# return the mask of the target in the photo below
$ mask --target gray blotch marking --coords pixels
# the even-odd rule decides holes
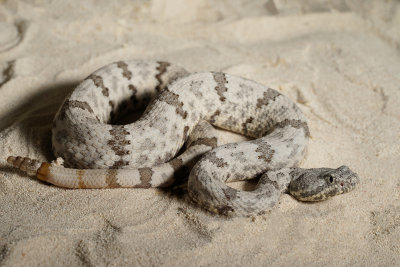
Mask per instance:
[[[248,135],[248,124],[251,124],[253,122],[254,118],[253,117],[249,117],[251,118],[246,119],[246,121],[242,123],[242,130],[244,134],[244,135]]]
[[[86,101],[72,100],[67,99],[62,106],[60,112],[60,119],[63,120],[65,119],[66,114],[66,110],[70,109],[71,108],[77,108],[88,111],[89,113],[94,114],[94,112],[90,105]],[[96,116],[97,121],[100,121],[98,117]]]
[[[224,159],[223,158],[219,158],[216,156],[216,152],[212,152],[214,151],[207,153],[205,157],[204,155],[204,159],[205,159],[216,165],[217,167],[222,168],[228,166],[228,163],[224,161]]]
[[[114,162],[113,166],[110,167],[110,169],[118,169],[129,165],[129,162],[121,159],[119,160]]]
[[[98,75],[92,74],[86,79],[91,79],[95,85],[97,87],[102,89],[102,94],[107,97],[109,97],[109,90],[104,84],[103,79],[102,77]]]
[[[158,74],[155,76],[158,82],[158,85],[156,87],[156,91],[159,92],[163,89],[163,83],[162,78],[161,78],[163,74],[167,71],[167,69],[170,65],[170,63],[161,61],[156,62],[159,64],[157,68]]]
[[[219,96],[220,101],[223,102],[227,99],[226,98],[223,94],[228,90],[226,86],[227,82],[227,81],[226,77],[224,73],[217,72],[213,72],[212,74],[215,81],[216,81],[217,85],[215,88],[216,91]]]
[[[294,128],[300,129],[301,128],[303,129],[307,137],[310,137],[310,133],[309,128],[306,122],[300,120],[288,119],[283,120],[283,121],[276,123],[275,127],[278,128],[283,128],[289,125]]]
[[[129,81],[132,77],[132,72],[128,70],[128,66],[125,62],[121,61],[118,61],[117,63],[117,67],[122,69],[123,72],[122,73],[123,77],[127,78]]]
[[[140,176],[141,183],[136,186],[136,187],[141,188],[150,188],[151,186],[151,180],[153,173],[152,169],[148,167],[144,168],[140,168],[138,169]]]
[[[109,140],[108,143],[108,145],[114,146],[115,145],[120,145],[124,146],[132,143],[131,142],[130,140]]]
[[[260,108],[264,105],[268,105],[271,101],[275,101],[276,98],[281,95],[281,94],[277,91],[273,89],[269,88],[268,89],[267,91],[263,93],[263,98],[261,98],[257,99],[257,102],[256,107],[259,108]]]
[[[257,148],[255,151],[260,153],[262,154],[258,156],[259,159],[263,159],[266,162],[270,162],[273,156],[275,151],[274,151],[268,143],[264,142],[257,142],[258,147]]]
[[[210,147],[213,148],[217,147],[217,138],[215,137],[211,137],[213,138],[199,138],[193,142],[191,143],[191,147],[198,145],[205,145]]]
[[[130,144],[130,141],[126,139],[126,136],[130,134],[128,130],[126,129],[125,129],[124,125],[112,125],[112,127],[109,131],[109,132],[112,137],[113,138],[108,141],[108,144],[115,153],[116,155],[120,156],[120,157],[125,155],[130,154],[130,151],[125,148],[126,145]],[[118,168],[129,165],[129,162],[121,159],[117,161],[116,161],[112,167],[111,168],[113,169]]]
[[[88,103],[84,101],[72,100],[67,100],[69,107],[74,108],[79,108],[83,110],[85,110],[93,114],[94,113],[91,107]]]
[[[105,182],[106,180],[107,187],[112,188],[118,188],[122,186],[117,182],[117,178],[116,178],[118,171],[119,170],[113,169],[108,169],[106,172],[106,177]]]
[[[125,139],[128,134],[129,136],[129,132],[125,129],[123,125],[112,125],[112,129],[109,131],[113,138],[114,139],[109,140],[108,143],[115,152],[116,155],[121,156],[125,155],[130,154],[130,152],[123,147],[130,143],[130,141]]]
[[[183,102],[179,101],[179,95],[176,94],[172,92],[167,89],[165,89],[159,96],[158,100],[166,103],[175,107],[176,109],[176,113],[182,117],[184,119],[188,118],[187,117],[187,113],[184,109],[183,111]]]
[[[265,185],[266,184],[271,184],[275,189],[279,190],[279,185],[277,181],[273,181],[269,178],[267,174],[265,174],[265,175],[260,181],[260,183]]]

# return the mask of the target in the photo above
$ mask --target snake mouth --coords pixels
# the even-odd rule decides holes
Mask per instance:
[[[344,193],[346,193],[354,189],[356,186],[360,181],[360,180],[357,174],[355,173],[350,174],[345,180],[341,181],[336,185],[334,185],[334,188],[339,191],[338,192],[337,194]]]
[[[357,173],[353,173],[350,177],[347,178],[347,184],[349,184],[353,189],[360,181],[360,179]]]
[[[337,169],[337,170],[343,174],[341,175],[345,175],[345,178],[341,178],[337,180],[336,179],[336,183],[333,183],[333,181],[330,181],[331,185],[329,189],[324,191],[329,191],[329,195],[332,196],[340,194],[349,192],[349,191],[353,190],[360,181],[359,177],[357,173],[353,172],[346,166],[342,166]]]

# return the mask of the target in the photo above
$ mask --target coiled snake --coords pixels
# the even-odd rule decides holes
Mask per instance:
[[[358,176],[345,166],[334,169],[323,168],[305,169],[295,167],[304,156],[310,133],[305,117],[296,104],[277,91],[247,79],[218,72],[210,72],[189,74],[186,70],[166,62],[134,61],[127,62],[119,61],[99,69],[83,81],[64,102],[55,117],[52,130],[52,143],[55,156],[62,158],[66,167],[59,163],[48,163],[21,157],[9,157],[8,162],[29,174],[60,187],[75,188],[161,187],[170,185],[175,178],[191,168],[188,184],[189,196],[201,206],[211,211],[229,215],[260,215],[275,205],[281,193],[286,192],[303,201],[317,201],[352,190],[359,181]],[[218,139],[214,129],[210,124],[253,138],[253,140],[218,146]],[[132,123],[124,125],[109,124],[119,114],[146,106],[146,109],[141,118]],[[253,191],[238,190],[228,186],[226,182],[250,179],[261,176],[257,185]],[[185,142],[186,150],[177,156]]]

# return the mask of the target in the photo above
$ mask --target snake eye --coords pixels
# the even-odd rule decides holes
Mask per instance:
[[[334,179],[332,175],[327,175],[327,180],[331,183],[335,182],[334,181]]]

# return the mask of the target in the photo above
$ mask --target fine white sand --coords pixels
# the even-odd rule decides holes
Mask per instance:
[[[231,266],[306,265],[312,266],[331,265],[399,265],[400,258],[400,3],[396,1],[295,0],[291,1],[214,0],[87,1],[69,0],[0,0],[0,265],[9,266],[105,266],[135,266],[162,265],[166,266],[219,265]],[[153,59],[174,62],[192,71],[222,71],[252,79],[277,89],[297,102],[308,118],[312,137],[303,167],[336,167],[346,164],[359,174],[362,183],[353,192],[323,202],[310,204],[300,203],[288,195],[282,196],[280,203],[267,215],[250,218],[224,218],[205,212],[188,201],[183,185],[169,190],[148,189],[66,190],[40,182],[8,167],[5,160],[8,155],[23,155],[49,161],[53,160],[50,138],[51,122],[64,97],[86,76],[103,65],[122,59]],[[222,133],[227,142],[233,140],[231,134]]]

